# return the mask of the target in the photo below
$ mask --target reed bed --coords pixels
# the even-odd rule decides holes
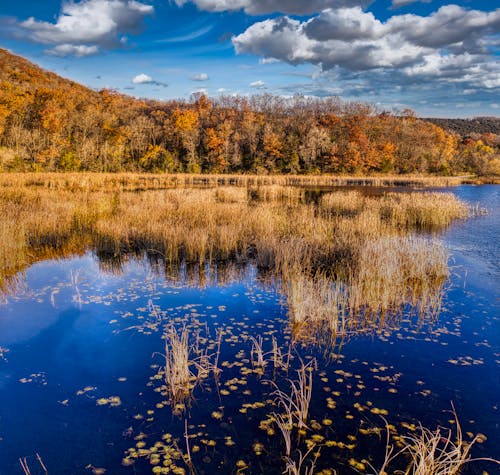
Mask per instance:
[[[473,210],[457,198],[452,193],[432,192],[387,193],[378,198],[366,196],[357,191],[327,193],[321,199],[321,208],[327,212],[343,216],[356,216],[367,210],[379,215],[380,219],[391,227],[405,229],[417,229],[428,230],[439,229],[449,225],[454,219],[464,219],[470,216]]]
[[[129,173],[86,173],[6,173],[0,174],[0,187],[34,187],[60,190],[79,191],[139,191],[186,187],[252,187],[277,185],[281,186],[316,187],[349,186],[371,186],[384,187],[397,186],[420,187],[445,187],[463,184],[470,177],[452,177],[413,175],[380,175],[368,176],[314,175],[247,175],[213,174],[209,175],[193,174],[151,174]]]
[[[348,276],[332,278],[323,272],[313,275],[301,272],[290,275],[283,290],[290,317],[295,342],[325,344],[330,348],[350,335],[366,331],[378,331],[398,322],[405,311],[416,314],[421,321],[434,319],[439,313],[443,294],[443,288],[449,274],[448,265],[448,252],[438,240],[413,236],[395,236],[366,241],[356,252]]]
[[[86,175],[50,175],[43,181],[44,175],[2,175],[0,179],[0,208],[2,245],[0,249],[0,286],[5,292],[16,273],[40,259],[92,250],[102,259],[113,263],[118,270],[124,256],[145,254],[171,268],[184,264],[200,269],[211,263],[235,262],[239,265],[254,261],[260,270],[277,276],[282,281],[293,324],[326,322],[331,335],[341,334],[355,327],[356,318],[371,322],[410,306],[425,314],[432,308],[439,308],[440,289],[448,276],[446,251],[436,240],[420,238],[416,234],[429,228],[442,229],[454,219],[462,219],[470,215],[469,206],[447,193],[390,193],[377,197],[367,197],[358,192],[339,192],[327,194],[318,202],[304,202],[304,190],[275,184],[260,184],[256,189],[223,185],[212,188],[151,189],[139,192],[120,191],[118,187],[134,188],[137,180],[165,180],[169,177],[117,175],[97,175],[96,184]],[[108,187],[107,179],[118,188]],[[14,178],[9,186],[6,176]]]

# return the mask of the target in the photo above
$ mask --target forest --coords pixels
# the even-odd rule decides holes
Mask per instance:
[[[449,175],[475,174],[479,176],[500,174],[500,136],[492,132],[461,134],[443,128],[429,121],[420,119],[410,110],[388,112],[366,103],[345,102],[338,98],[285,97],[266,95],[247,97],[224,96],[214,99],[195,94],[188,100],[157,101],[136,99],[111,90],[95,91],[46,71],[20,57],[0,49],[0,171],[46,171],[235,173],[352,174],[388,173],[400,174],[411,173]]]

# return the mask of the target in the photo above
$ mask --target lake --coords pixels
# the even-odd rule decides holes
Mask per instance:
[[[25,457],[32,474],[44,473],[38,454],[51,474],[107,473],[112,474],[183,473],[178,467],[188,469],[178,453],[190,453],[197,473],[283,473],[283,441],[270,422],[270,414],[278,412],[275,390],[289,387],[288,379],[296,380],[301,363],[313,368],[313,391],[307,432],[298,443],[303,454],[321,449],[315,465],[321,470],[336,469],[338,473],[373,472],[368,466],[380,467],[384,458],[387,423],[394,441],[414,433],[420,423],[431,429],[454,426],[453,403],[464,433],[482,434],[472,451],[473,457],[500,457],[500,328],[499,279],[500,189],[496,186],[464,186],[447,189],[462,199],[488,209],[488,214],[455,223],[438,235],[451,250],[451,279],[446,283],[441,312],[438,319],[422,321],[410,314],[378,331],[351,335],[333,348],[307,343],[290,346],[293,337],[287,316],[287,305],[278,280],[260,273],[254,265],[168,268],[147,258],[130,258],[117,262],[102,261],[91,252],[68,259],[42,261],[25,270],[16,293],[1,298],[0,311],[0,475],[23,473],[18,459]],[[193,399],[176,408],[169,404],[162,388],[165,359],[164,329],[186,330],[217,362],[221,372],[201,380],[193,390]],[[263,352],[270,353],[274,342],[290,365],[276,368],[271,359],[263,369],[256,365],[253,338],[262,337]],[[498,466],[484,460],[467,465],[464,474],[496,473]],[[396,462],[395,468],[404,468],[404,462]]]

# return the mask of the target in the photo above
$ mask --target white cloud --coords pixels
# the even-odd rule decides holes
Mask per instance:
[[[468,10],[456,5],[447,5],[426,17],[409,14],[390,17],[387,24],[389,34],[400,34],[405,41],[428,47],[442,47],[459,43],[467,44],[468,40],[474,41],[478,35],[484,36],[500,32],[500,9],[489,12],[474,10]]]
[[[153,82],[153,79],[149,76],[145,74],[141,73],[133,78],[132,81],[133,84],[148,84]]]
[[[200,82],[209,80],[209,77],[207,73],[202,73],[194,75],[191,78],[191,80],[196,81],[200,81]]]
[[[168,87],[168,84],[166,83],[155,80],[150,76],[146,74],[142,73],[132,78],[132,83],[136,85],[152,85],[164,87]]]
[[[45,50],[44,52],[49,55],[62,57],[69,56],[83,57],[88,56],[94,55],[99,53],[99,48],[95,45],[90,46],[86,45],[61,44],[49,49]]]
[[[37,20],[32,17],[17,24],[18,31],[33,41],[44,44],[57,45],[48,53],[62,55],[80,55],[84,48],[109,48],[116,47],[126,42],[124,35],[138,33],[142,26],[144,17],[154,12],[153,6],[144,4],[135,0],[83,0],[77,3],[73,2],[63,3],[61,12],[54,23]]]
[[[250,82],[250,87],[255,88],[262,88],[266,86],[266,83],[264,81],[260,80],[256,81],[255,81],[251,83]]]
[[[316,13],[328,8],[337,8],[349,6],[366,6],[370,4],[372,0],[174,0],[178,6],[182,6],[188,3],[193,3],[201,10],[216,12],[244,10],[247,14],[257,15],[261,14],[278,12],[288,14],[294,14],[303,15]]]
[[[498,62],[496,68],[488,47],[488,42],[494,33],[500,31],[500,9],[490,12],[470,10],[454,5],[447,5],[426,17],[410,14],[393,16],[385,22],[379,21],[372,13],[363,11],[360,7],[328,9],[306,21],[301,21],[287,17],[268,19],[254,24],[241,34],[232,39],[237,52],[258,55],[267,60],[278,60],[294,64],[310,63],[318,66],[322,71],[335,70],[357,72],[376,70],[399,71],[398,79],[415,77],[460,80],[491,88],[496,86],[495,74],[498,74]]]

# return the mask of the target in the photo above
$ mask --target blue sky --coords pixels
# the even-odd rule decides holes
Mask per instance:
[[[110,0],[76,0],[72,2],[57,0],[2,0],[0,8],[0,45],[62,75],[97,89],[109,87],[134,96],[161,99],[188,98],[192,92],[203,91],[209,95],[270,93],[284,95],[302,94],[316,96],[337,95],[348,100],[370,101],[385,109],[413,108],[419,115],[451,117],[500,114],[500,10],[494,0],[420,0]]]

